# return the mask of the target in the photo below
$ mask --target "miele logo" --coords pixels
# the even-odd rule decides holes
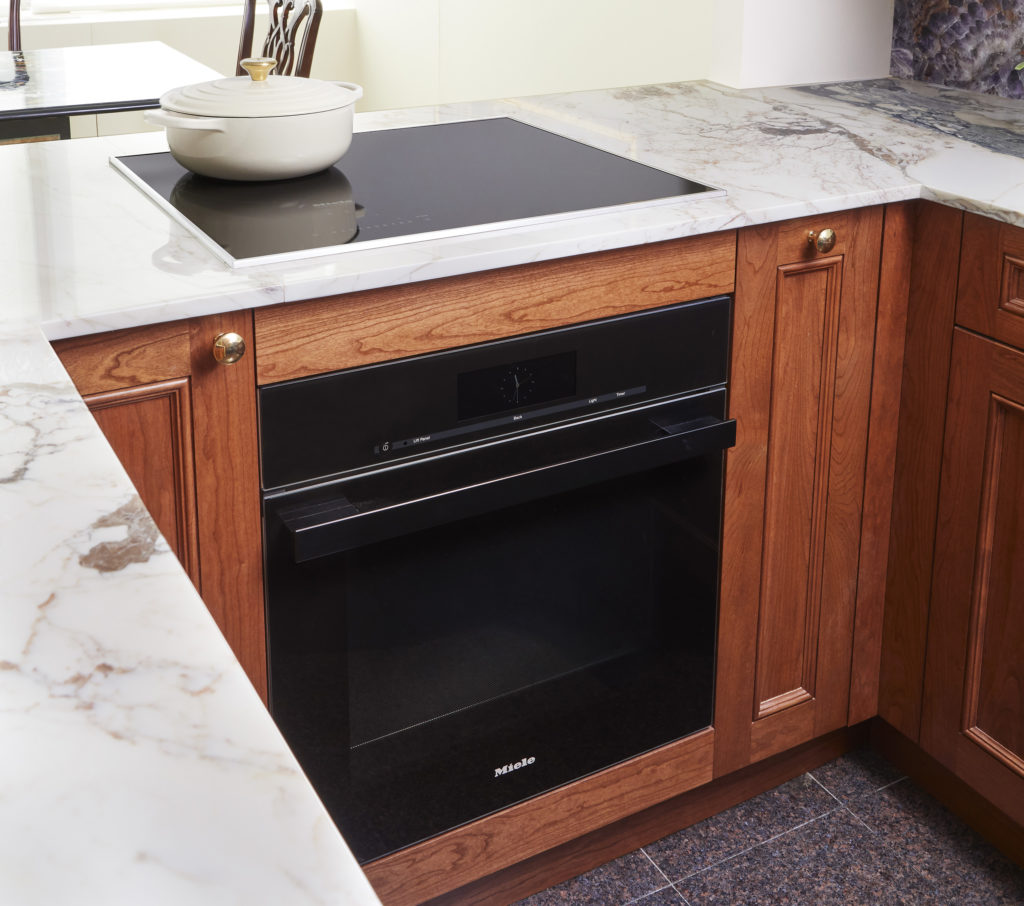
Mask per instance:
[[[535,763],[536,757],[528,757],[514,763],[507,764],[500,768],[495,769],[495,777],[501,776]]]

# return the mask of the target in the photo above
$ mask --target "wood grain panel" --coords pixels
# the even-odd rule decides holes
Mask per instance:
[[[1024,317],[1024,260],[1006,253],[1003,259],[1003,275],[1002,286],[999,298],[999,306],[1011,314],[1018,317]]]
[[[773,423],[769,441],[764,544],[763,550],[754,718],[763,717],[814,697],[818,629],[824,549],[825,509],[827,498],[840,293],[843,258],[836,256],[806,264],[779,266],[771,407]]]
[[[86,396],[85,401],[101,429],[116,452],[150,514],[195,585],[199,587],[199,559],[196,521],[190,381],[187,377],[173,380]]]
[[[493,873],[711,781],[714,738],[714,730],[708,729],[633,759],[364,866],[365,873],[385,906],[411,906]]]
[[[266,699],[266,657],[262,567],[262,537],[259,492],[258,444],[254,363],[250,352],[234,365],[217,365],[212,356],[213,341],[221,332],[232,331],[241,335],[251,351],[253,336],[251,312],[239,312],[194,319],[189,324],[196,466],[196,491],[200,550],[202,554],[201,595],[235,654],[259,693]]]
[[[795,701],[790,707],[776,711],[766,717],[755,720],[751,728],[749,761],[754,762],[791,748],[814,737],[814,729],[818,701],[805,697]]]
[[[821,617],[819,627],[814,736],[820,735],[844,725],[848,719],[854,622],[858,599],[858,574],[866,489],[867,444],[872,392],[876,379],[873,370],[880,279],[883,208],[863,208],[844,229],[849,232],[850,244],[844,258],[841,312],[837,338],[833,417],[829,468],[829,487],[825,527]]]
[[[56,341],[52,344],[80,393],[88,395],[187,376],[190,368],[188,324],[182,321],[109,332]]]
[[[429,906],[503,906],[572,878],[705,819],[830,761],[866,742],[868,728],[864,726],[838,731],[677,796],[482,879],[427,901]]]
[[[771,420],[772,355],[775,325],[775,272],[779,255],[779,231],[775,224],[741,229],[737,246],[737,273],[733,317],[732,363],[729,387],[730,417],[737,419],[736,445],[727,452],[723,507],[722,565],[714,724],[716,728],[715,777],[746,767],[750,759],[751,709],[755,705],[753,692],[760,590],[768,439]]]
[[[969,213],[964,216],[962,265],[958,285],[956,317],[957,323],[986,335],[1024,349],[1024,229]]]
[[[879,694],[879,715],[909,739],[918,740],[936,519],[948,380],[963,212],[921,201],[916,207],[899,423],[883,628]]]
[[[995,394],[990,400],[985,462],[973,586],[971,590],[970,628],[967,641],[967,657],[962,730],[1010,768],[1024,775],[1024,761],[1016,752],[1024,752],[1024,678],[1024,610],[1017,603],[1022,575],[1021,556],[1024,551],[1024,536],[1019,531],[1024,500],[1024,472],[1016,464],[1023,461],[1024,407]],[[950,422],[951,431],[957,429],[957,423]]]
[[[989,800],[999,804],[1013,819],[1024,822],[1024,749],[1021,648],[1024,631],[1024,605],[1019,583],[1024,572],[1016,563],[1024,549],[1019,526],[1024,504],[1024,457],[1024,354],[957,329],[955,333],[944,453],[920,739],[923,747]]]
[[[258,379],[263,384],[556,327],[733,291],[736,233],[727,232],[564,259],[255,310]]]
[[[738,238],[733,367],[730,379],[730,413],[738,422],[737,445],[728,453],[723,528],[723,569],[716,697],[716,777],[845,724],[848,716],[851,658],[877,309],[882,213],[881,207],[741,230]],[[825,257],[807,244],[809,230],[836,229],[838,245]]]
[[[913,243],[914,204],[904,203],[885,207],[870,407],[864,498],[857,583],[857,591],[848,724],[857,724],[878,714],[880,666],[885,593],[895,478],[895,470]]]
[[[977,559],[971,605],[971,627],[968,639],[963,731],[1023,778],[1024,772],[1024,712],[1024,470],[1016,464],[1024,462],[1024,406],[999,396],[991,397],[987,453],[983,483]]]

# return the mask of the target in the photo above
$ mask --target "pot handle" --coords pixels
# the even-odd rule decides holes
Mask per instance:
[[[362,86],[354,83],[342,81],[333,81],[334,84],[351,91],[354,93],[353,102],[360,99],[363,95],[363,90]]]
[[[161,109],[144,110],[143,114],[146,121],[155,125],[199,131],[225,132],[225,121],[221,118],[185,116]]]

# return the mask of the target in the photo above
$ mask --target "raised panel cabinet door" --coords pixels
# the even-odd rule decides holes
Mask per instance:
[[[957,295],[956,320],[958,324],[1019,348],[1024,348],[1024,229],[968,212],[964,217],[963,245]]]
[[[863,507],[883,217],[881,207],[741,230],[739,237],[730,414],[737,419],[737,446],[728,453],[723,548],[723,574],[716,715],[716,774],[723,774],[847,724]],[[822,251],[808,240],[828,226],[836,232],[835,246]]]
[[[251,310],[55,341],[53,345],[135,485],[142,500],[189,575],[243,668],[264,700],[266,696],[266,654],[263,597],[255,369]],[[249,349],[232,365],[218,364],[213,355],[214,342],[221,333],[239,333]]]
[[[957,328],[954,337],[936,541],[921,728],[921,746],[1014,820],[1024,825],[1024,354]]]
[[[158,528],[198,589],[200,585],[198,541],[196,530],[195,476],[193,464],[191,390],[188,378],[178,378],[162,382],[86,396],[85,401],[108,441],[115,451]]]

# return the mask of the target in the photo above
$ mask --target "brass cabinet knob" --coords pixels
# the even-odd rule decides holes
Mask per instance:
[[[808,244],[812,246],[822,253],[827,253],[833,249],[837,240],[837,235],[833,229],[827,228],[819,232],[811,231],[808,234]]]
[[[213,357],[219,364],[226,365],[234,364],[243,357],[246,348],[244,338],[235,332],[225,332],[216,337],[213,346]]]

